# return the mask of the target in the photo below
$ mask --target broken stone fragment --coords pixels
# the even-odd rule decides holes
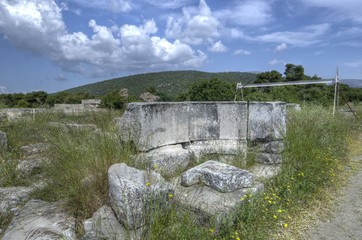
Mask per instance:
[[[39,200],[31,200],[24,206],[17,216],[14,217],[4,235],[2,240],[27,239],[47,239],[51,240],[60,239],[64,239],[71,240],[76,239],[75,232],[75,220],[70,215],[66,213],[60,202],[50,203]]]
[[[171,185],[165,181],[159,173],[142,171],[132,167],[128,167],[125,163],[111,165],[108,171],[110,203],[112,208],[116,215],[118,220],[122,222],[128,229],[134,229],[142,227],[145,223],[147,212],[151,207],[157,207],[168,200],[168,194],[173,193],[174,191]],[[152,206],[149,205],[152,201]]]
[[[186,149],[182,148],[181,143],[176,145],[172,145],[163,147],[150,151],[146,153],[141,153],[135,156],[136,163],[140,165],[145,166],[145,168],[154,170],[157,172],[161,173],[162,176],[169,177],[181,172],[185,170],[190,161],[192,157],[191,153]]]
[[[190,186],[202,183],[220,192],[230,192],[234,191],[238,189],[250,187],[253,183],[253,175],[247,171],[238,168],[227,164],[211,160],[192,168],[185,172],[181,176],[181,185],[186,186]]]

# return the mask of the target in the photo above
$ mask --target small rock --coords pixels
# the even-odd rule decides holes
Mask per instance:
[[[136,239],[136,231],[128,231],[123,225],[119,223],[113,212],[111,208],[107,206],[103,206],[93,214],[92,218],[85,221],[84,222],[85,236],[81,239],[86,240],[111,239],[115,240]]]
[[[230,192],[234,191],[238,189],[250,187],[253,182],[253,175],[247,171],[238,168],[227,164],[211,160],[190,169],[181,175],[181,185],[186,186],[190,186],[202,183],[220,192]]]
[[[43,164],[49,161],[49,159],[44,157],[37,157],[35,158],[29,158],[21,160],[19,160],[16,170],[24,177],[28,177],[30,176],[41,172],[41,167],[42,169]]]
[[[20,148],[24,154],[25,155],[27,156],[39,154],[45,152],[50,146],[50,144],[44,143],[35,143],[37,144],[33,144],[20,147]]]
[[[139,98],[145,102],[157,102],[160,98],[161,97],[152,94],[148,92],[144,92],[146,93],[142,93]]]
[[[26,202],[27,201],[34,190],[34,188],[30,187],[25,187],[19,186],[17,187],[10,187],[0,188],[0,214],[6,214],[11,212],[16,213],[18,209],[18,206]]]

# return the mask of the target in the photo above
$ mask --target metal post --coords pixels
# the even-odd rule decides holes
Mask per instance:
[[[337,66],[337,69],[335,79],[334,85],[335,85],[334,93],[334,97],[333,112],[333,116],[335,116],[336,110],[338,108],[339,102],[339,70]]]

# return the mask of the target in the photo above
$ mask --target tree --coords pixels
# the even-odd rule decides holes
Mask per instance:
[[[300,65],[296,65],[289,63],[285,65],[285,72],[284,72],[286,80],[289,81],[293,81],[304,80],[305,78],[304,71],[304,67]]]
[[[282,82],[284,80],[282,76],[282,74],[275,70],[273,70],[269,72],[263,72],[257,75],[256,80],[254,83],[261,83],[278,82]]]
[[[115,90],[108,93],[101,98],[102,102],[101,106],[104,107],[114,109],[122,109],[125,107],[126,99],[122,96],[120,94],[118,90]]]
[[[188,99],[192,101],[233,101],[235,94],[235,84],[220,80],[213,78],[215,79],[200,80],[192,84],[188,92]]]

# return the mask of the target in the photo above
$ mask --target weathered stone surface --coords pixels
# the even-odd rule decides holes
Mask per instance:
[[[289,110],[300,111],[301,109],[301,108],[300,104],[291,103],[287,103],[287,110]]]
[[[247,171],[238,168],[227,164],[215,161],[208,161],[188,170],[181,175],[181,185],[186,186],[190,186],[198,184],[203,183],[211,188],[223,193],[230,192],[243,188],[251,187],[253,182],[253,175]]]
[[[24,155],[28,156],[42,153],[46,151],[50,146],[49,144],[45,143],[35,143],[37,144],[26,145],[28,146],[23,146],[20,148],[22,151]]]
[[[150,93],[151,92],[144,92],[146,93],[142,93],[139,98],[142,100],[146,102],[157,102],[160,98],[160,97]]]
[[[5,150],[7,147],[7,136],[5,132],[0,131],[0,151]]]
[[[278,102],[250,102],[249,105],[248,128],[248,138],[252,141],[269,141],[282,140],[286,132],[286,103]]]
[[[136,143],[141,151],[148,151],[163,146],[181,143],[187,143],[191,141],[218,140],[246,140],[247,120],[247,102],[183,102],[181,103],[129,103],[125,112],[118,124],[121,134],[125,140],[131,140]]]
[[[196,141],[191,144],[186,148],[192,153],[193,153],[196,158],[197,159],[206,154],[210,154],[231,155],[235,155],[240,154],[244,156],[246,156],[247,146],[247,142],[243,140],[212,140],[208,141]]]
[[[217,217],[217,219],[221,219],[222,217],[227,216],[234,213],[235,208],[239,206],[243,201],[246,194],[251,194],[253,195],[263,190],[263,184],[254,182],[254,184],[249,188],[244,188],[238,189],[232,192],[222,193],[218,191],[207,186],[199,185],[195,185],[187,187],[180,185],[180,179],[175,179],[175,191],[174,200],[178,203],[185,207],[193,209],[195,212],[200,213],[208,217]]]
[[[134,158],[137,164],[145,166],[145,168],[154,170],[164,176],[173,176],[177,173],[184,171],[188,165],[193,155],[186,149],[182,148],[181,144],[176,145],[172,145],[159,148],[146,153],[139,154]]]
[[[250,170],[250,172],[254,174],[256,180],[257,179],[267,179],[271,178],[275,176],[279,173],[280,169],[280,165],[272,165],[258,164],[254,164]]]
[[[82,240],[97,240],[102,239],[123,240],[128,240],[139,239],[139,231],[127,230],[123,225],[119,223],[115,216],[113,210],[108,206],[103,206],[93,214],[92,218],[85,221],[84,222],[85,235],[83,236]]]
[[[34,189],[35,188],[29,187],[24,187],[18,186],[20,187],[10,187],[0,188],[0,214],[4,214],[12,212],[12,213],[16,213],[18,211],[18,207],[29,199],[29,196],[33,193]]]
[[[157,204],[167,200],[168,194],[173,192],[172,186],[163,179],[160,174],[153,172],[149,172],[143,171],[130,167],[123,163],[117,164],[111,166],[108,171],[109,181],[109,193],[111,206],[116,215],[118,220],[122,222],[128,229],[133,229],[142,227],[145,223],[145,216],[152,198],[152,204],[158,205]]]
[[[255,145],[255,149],[258,151],[265,153],[272,153],[277,154],[281,153],[285,150],[285,146],[283,142],[284,141],[273,141],[269,142],[258,142],[254,143]]]
[[[39,155],[38,157],[28,158],[20,160],[19,161],[17,166],[16,169],[23,177],[28,177],[32,175],[40,173],[43,166],[43,164],[44,164],[49,161],[49,159],[45,157],[40,157]]]
[[[256,160],[258,163],[267,164],[280,164],[282,162],[282,158],[281,154],[267,153],[261,152],[256,155]]]
[[[60,202],[50,203],[38,200],[30,200],[19,213],[11,222],[4,235],[2,240],[27,239],[31,240],[40,239],[54,240],[63,239],[71,240],[75,238],[75,220],[66,213]]]

